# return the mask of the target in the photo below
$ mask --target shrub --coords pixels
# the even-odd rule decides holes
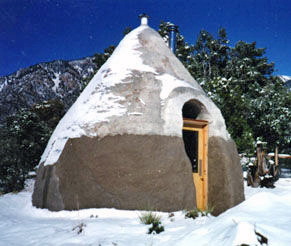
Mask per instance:
[[[186,211],[185,216],[185,218],[190,218],[195,219],[200,216],[202,217],[210,215],[213,211],[213,208],[208,208],[205,210],[197,209],[197,208],[193,210]]]
[[[149,225],[155,223],[159,223],[161,219],[161,216],[158,215],[150,211],[151,212],[145,212],[141,213],[141,215],[139,217],[141,223],[147,225]]]
[[[191,210],[186,212],[185,217],[186,218],[190,218],[195,219],[199,216],[198,211],[196,208],[195,210]]]
[[[154,231],[156,234],[160,234],[159,233],[164,231],[164,226],[161,225],[161,222],[153,222],[151,227],[149,228],[148,233],[149,234],[153,233]]]
[[[149,228],[148,233],[149,234],[150,234],[154,232],[158,234],[164,231],[164,226],[162,226],[161,221],[161,216],[154,213],[150,211],[151,212],[147,212],[141,213],[141,215],[139,217],[140,222],[143,224],[148,225],[153,225]]]
[[[213,207],[208,207],[210,208],[205,208],[207,209],[203,211],[199,209],[199,211],[201,214],[201,216],[207,216],[212,214],[214,209]]]

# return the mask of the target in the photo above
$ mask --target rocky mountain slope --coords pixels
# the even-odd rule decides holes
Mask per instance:
[[[58,99],[64,103],[66,109],[69,108],[79,95],[84,85],[94,74],[98,68],[94,61],[94,57],[87,57],[82,59],[70,61],[56,60],[56,61],[41,63],[18,71],[8,76],[0,77],[0,123],[9,115],[17,112],[21,108],[29,108],[34,104],[53,99]]]

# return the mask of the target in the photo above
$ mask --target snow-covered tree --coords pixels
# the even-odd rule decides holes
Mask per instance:
[[[64,106],[59,100],[53,100],[51,101],[46,101],[40,104],[37,104],[29,110],[25,109],[20,110],[17,114],[10,116],[5,120],[4,124],[0,126],[0,192],[4,192],[18,191],[23,188],[25,179],[26,179],[28,174],[39,162],[41,155],[54,128],[64,113]]]
[[[195,77],[195,79],[201,83],[206,82],[204,81],[209,81],[219,76],[223,77],[225,68],[228,60],[229,53],[229,49],[228,45],[229,41],[227,38],[226,32],[224,28],[218,30],[217,39],[211,34],[205,30],[200,31],[200,33],[194,46],[193,57],[193,65],[190,70],[191,74]]]
[[[286,90],[280,82],[272,76],[274,69],[274,64],[269,62],[265,56],[266,48],[256,48],[256,42],[249,43],[242,41],[237,42],[234,47],[230,47],[225,28],[218,29],[217,38],[205,30],[200,31],[195,45],[186,43],[183,37],[179,32],[177,36],[177,48],[176,55],[183,63],[192,75],[200,84],[221,110],[226,122],[228,130],[233,138],[236,142],[240,151],[253,151],[254,147],[254,142],[258,138],[268,142],[269,147],[273,148],[276,144],[281,150],[285,150],[290,147],[290,140],[291,136],[290,129],[291,115],[290,91]],[[168,41],[168,32],[167,28],[171,23],[161,22],[159,32],[166,42]]]
[[[264,141],[267,141],[270,147],[280,146],[280,150],[285,150],[286,152],[291,151],[291,92],[285,89],[282,82],[280,79],[271,77],[273,83],[269,83],[262,87],[260,89],[257,96],[250,101],[251,108],[251,112],[249,115],[249,123],[253,126],[253,130],[256,137],[262,137]]]

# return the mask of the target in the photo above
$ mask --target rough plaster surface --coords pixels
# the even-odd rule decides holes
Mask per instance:
[[[61,121],[54,132],[42,157],[33,196],[33,204],[39,207],[46,207],[52,210],[71,209],[90,207],[114,207],[128,209],[134,209],[141,208],[148,203],[152,206],[164,210],[180,209],[189,207],[189,201],[193,201],[194,187],[186,179],[181,192],[175,193],[175,199],[170,198],[167,190],[171,185],[171,180],[175,180],[175,170],[185,171],[185,160],[189,161],[181,144],[183,123],[182,114],[183,105],[191,99],[200,105],[201,110],[196,119],[207,120],[209,124],[209,164],[212,170],[217,169],[221,176],[216,178],[210,172],[210,201],[216,204],[219,212],[231,207],[243,199],[242,175],[238,173],[239,166],[235,144],[231,142],[225,123],[220,111],[206,95],[201,88],[167,46],[157,32],[146,26],[142,26],[134,30],[123,39],[110,58],[97,73],[74,104]],[[147,170],[153,170],[154,162],[168,174],[156,173],[156,180],[163,180],[162,184],[158,182],[159,195],[146,191],[151,184],[151,179],[147,179],[148,184],[136,183],[134,190],[130,185],[131,181],[129,174],[139,176]],[[140,153],[140,145],[130,145],[120,146],[128,136],[136,136],[136,141],[145,137],[155,137],[159,136],[158,141],[172,147],[162,146],[161,153],[155,152],[155,156],[160,162],[159,166],[150,156],[141,153],[152,154],[147,150],[152,148],[149,141]],[[111,155],[119,159],[120,168],[125,165],[122,183],[116,183],[116,177],[112,174],[116,163],[113,159],[103,158],[107,150],[98,145],[98,151],[90,146],[95,146],[94,141],[101,143],[102,139],[110,139],[116,139]],[[114,193],[108,188],[101,197],[104,188],[97,173],[102,174],[114,188]],[[136,151],[141,154],[139,162],[135,165],[126,166],[124,157],[132,163],[135,157],[128,154]],[[224,205],[215,193],[216,187],[223,195],[225,200]],[[211,138],[221,140],[211,146]],[[171,165],[167,164],[170,157],[176,162],[173,170],[174,162],[170,161]],[[170,202],[174,202],[169,207],[163,206]],[[125,194],[129,203],[123,202]],[[173,137],[175,145],[169,142]],[[186,189],[189,194],[190,198],[185,195]],[[225,185],[220,184],[225,178]],[[138,203],[131,200],[138,198]],[[190,168],[187,175],[191,174]],[[118,150],[119,156],[115,155]],[[134,141],[134,137],[129,138]]]
[[[217,215],[231,207],[235,206],[244,200],[244,193],[242,171],[239,158],[236,147],[236,145],[232,139],[227,141],[219,137],[211,137],[208,142],[209,146],[208,161],[208,181],[209,198],[208,202],[209,206],[214,208],[214,214]]]
[[[122,209],[147,209],[165,211],[175,211],[185,209],[193,209],[195,205],[195,191],[191,171],[191,166],[183,148],[184,142],[178,137],[170,137],[151,135],[117,135],[113,136],[107,136],[101,139],[85,137],[68,140],[63,153],[56,166],[55,173],[51,172],[52,166],[40,166],[38,173],[38,177],[32,202],[38,207],[59,210],[63,209],[72,210],[82,208],[101,207],[112,207]],[[43,189],[55,189],[55,183],[46,182],[56,176],[60,177],[58,187],[55,198]],[[47,172],[45,178],[40,178],[45,171]]]

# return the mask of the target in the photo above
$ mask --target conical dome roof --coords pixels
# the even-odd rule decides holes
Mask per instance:
[[[141,25],[124,37],[111,56],[89,83],[77,100],[59,123],[50,140],[41,160],[45,165],[54,164],[58,159],[68,139],[84,136],[100,136],[122,134],[151,134],[181,136],[182,118],[181,110],[185,102],[194,98],[200,102],[203,107],[200,117],[216,126],[211,128],[210,135],[219,135],[228,140],[228,134],[225,129],[224,121],[218,109],[206,95],[202,89],[167,46],[159,34],[147,25]]]

